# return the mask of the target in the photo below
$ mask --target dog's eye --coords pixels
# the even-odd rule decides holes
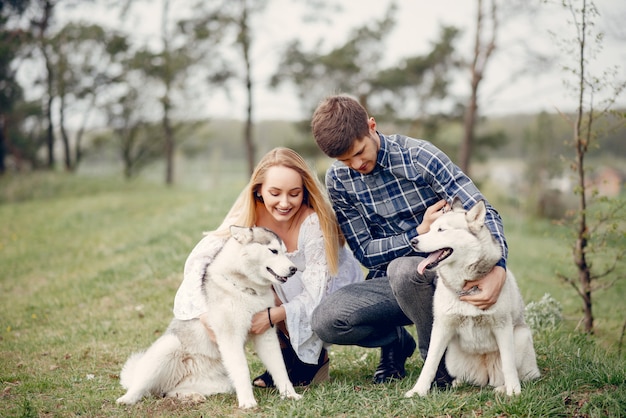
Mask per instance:
[[[438,230],[438,232],[442,232],[445,230],[441,227],[439,227]]]
[[[270,251],[274,254],[278,254],[278,250],[274,249],[270,249]]]

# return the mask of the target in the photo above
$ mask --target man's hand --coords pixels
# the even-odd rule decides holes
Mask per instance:
[[[480,279],[466,283],[463,290],[468,292],[473,286],[477,286],[480,291],[478,292],[473,292],[469,295],[461,296],[460,300],[470,303],[479,308],[484,310],[490,308],[497,301],[506,279],[506,270],[499,266],[495,266],[489,273]]]
[[[428,208],[425,212],[421,224],[417,227],[417,231],[419,235],[427,233],[430,229],[431,224],[440,216],[445,212],[445,210],[448,206],[446,200],[442,199]]]

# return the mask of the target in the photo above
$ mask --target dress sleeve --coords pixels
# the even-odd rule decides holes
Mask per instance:
[[[286,324],[289,331],[290,339],[293,348],[303,362],[314,364],[318,359],[323,343],[312,330],[310,321],[313,310],[317,307],[325,294],[330,277],[326,257],[323,237],[318,218],[316,214],[312,214],[302,224],[299,232],[298,243],[298,250],[304,252],[305,266],[301,276],[302,288],[300,293],[283,304],[286,312]]]
[[[197,244],[188,257],[185,263],[183,280],[175,296],[173,312],[175,317],[180,320],[190,320],[198,317],[203,313],[207,311],[206,301],[202,292],[202,282],[207,267],[213,260],[223,246],[226,238],[214,236],[210,234],[206,236]]]

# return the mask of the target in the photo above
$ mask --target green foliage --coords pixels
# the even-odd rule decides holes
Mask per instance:
[[[202,404],[188,404],[169,399],[148,398],[133,407],[117,406],[114,401],[122,394],[118,374],[129,353],[147,347],[162,333],[170,320],[173,297],[181,279],[183,262],[204,231],[217,225],[240,190],[224,178],[222,186],[204,191],[163,187],[140,181],[126,183],[122,179],[90,178],[50,173],[0,178],[0,349],[0,407],[3,416],[96,416],[100,417],[275,416],[311,417],[326,416],[356,417],[361,416],[621,416],[626,408],[626,360],[615,356],[615,342],[625,313],[623,303],[624,287],[614,288],[607,307],[598,306],[599,337],[584,336],[572,330],[576,323],[576,309],[551,277],[562,256],[553,253],[561,241],[547,223],[531,223],[504,214],[513,251],[510,262],[527,301],[534,301],[547,291],[558,296],[565,317],[560,327],[535,332],[535,344],[542,376],[538,381],[524,383],[520,397],[509,398],[494,394],[490,388],[477,388],[466,385],[446,391],[435,391],[427,397],[406,399],[404,395],[418,377],[423,362],[416,357],[409,359],[406,379],[381,386],[370,383],[372,373],[378,362],[379,350],[336,346],[331,351],[331,382],[302,391],[304,398],[298,402],[282,400],[275,390],[254,389],[260,407],[251,411],[239,411],[234,394],[213,396]],[[253,376],[265,369],[251,349],[248,354]]]
[[[532,301],[525,307],[525,318],[528,325],[535,331],[555,329],[562,322],[562,308],[559,302],[550,295],[546,293],[539,301]]]

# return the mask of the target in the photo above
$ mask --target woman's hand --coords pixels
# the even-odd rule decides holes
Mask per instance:
[[[254,334],[261,334],[268,330],[271,326],[269,321],[268,310],[266,309],[256,313],[252,318],[251,329],[250,327],[250,332]],[[270,311],[271,313],[271,308]]]
[[[204,313],[199,316],[199,321],[203,324],[206,330],[209,335],[209,337],[215,344],[216,342],[216,337],[214,332],[209,324],[207,320],[208,316],[208,313]]]

